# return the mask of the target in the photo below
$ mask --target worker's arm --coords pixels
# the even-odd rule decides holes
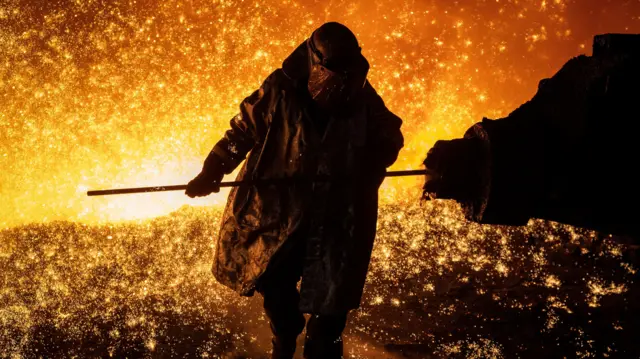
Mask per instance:
[[[239,113],[231,119],[229,128],[223,137],[213,148],[206,159],[200,174],[189,183],[186,192],[189,197],[203,196],[219,191],[219,184],[225,174],[233,172],[255,145],[263,141],[270,123],[269,110],[275,101],[273,97],[277,94],[274,88],[276,74],[274,73],[267,78],[259,89],[241,102]]]
[[[370,92],[369,111],[367,121],[367,142],[366,144],[368,156],[367,166],[376,173],[381,173],[383,176],[386,168],[390,166],[397,160],[399,152],[404,145],[404,139],[401,132],[402,120],[388,109],[380,96],[369,86],[371,93]]]

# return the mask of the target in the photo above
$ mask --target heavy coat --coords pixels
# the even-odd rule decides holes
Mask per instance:
[[[349,115],[336,118],[326,116],[316,109],[306,90],[307,68],[307,53],[303,43],[282,65],[267,78],[259,89],[241,103],[239,114],[231,120],[231,127],[212,151],[224,160],[227,172],[231,172],[248,156],[237,179],[274,179],[295,176],[329,175],[334,178],[351,179],[334,182],[298,182],[234,188],[231,192],[224,212],[212,271],[218,281],[245,296],[252,296],[262,277],[288,258],[294,241],[306,240],[306,252],[301,289],[300,309],[307,313],[325,314],[342,313],[359,306],[367,272],[376,231],[378,192],[385,169],[395,161],[403,143],[400,127],[402,121],[388,110],[373,88],[367,83],[363,98]],[[325,132],[318,125],[324,119],[327,123]]]

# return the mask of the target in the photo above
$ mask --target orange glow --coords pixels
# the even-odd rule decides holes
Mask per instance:
[[[87,199],[85,189],[184,183],[197,173],[207,152],[223,133],[239,104],[316,26],[333,19],[349,25],[357,34],[372,65],[370,79],[390,108],[405,120],[406,147],[394,169],[418,168],[425,153],[436,140],[459,136],[471,124],[485,117],[503,116],[533,95],[538,80],[555,72],[569,57],[586,52],[584,47],[599,30],[621,32],[640,31],[639,21],[626,5],[601,7],[600,13],[586,14],[586,5],[560,1],[418,2],[369,1],[312,3],[289,1],[262,3],[234,1],[198,2],[169,1],[159,4],[131,1],[115,1],[106,6],[93,1],[79,1],[64,7],[48,3],[11,0],[0,6],[0,18],[4,24],[0,33],[0,102],[2,130],[0,140],[0,191],[4,204],[0,209],[0,222],[4,227],[27,222],[66,219],[92,222],[154,217],[187,205],[208,205],[224,202],[224,193],[198,202],[176,193]],[[420,179],[387,180],[382,198],[396,199],[400,188],[419,186]]]

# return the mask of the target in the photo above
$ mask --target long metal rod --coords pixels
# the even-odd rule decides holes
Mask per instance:
[[[187,185],[169,185],[167,186],[141,187],[135,188],[112,189],[104,190],[95,190],[86,192],[88,196],[102,196],[107,195],[130,194],[141,193],[160,192],[186,190]],[[251,181],[252,180],[242,181],[221,182],[219,187],[234,187],[244,185],[255,185],[274,184],[287,183],[305,180],[304,178],[289,177],[291,178],[273,179],[267,179]],[[427,170],[407,170],[405,171],[390,171],[386,172],[385,177],[399,177],[425,175]],[[311,181],[318,182],[330,181],[331,177],[317,177],[311,179]]]

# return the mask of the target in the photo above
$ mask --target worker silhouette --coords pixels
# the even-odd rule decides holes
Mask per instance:
[[[387,167],[394,163],[403,144],[400,118],[389,111],[382,100],[367,80],[369,65],[354,34],[344,25],[330,21],[316,30],[264,82],[261,87],[240,104],[240,113],[231,120],[231,126],[206,159],[201,173],[189,183],[186,194],[192,197],[205,196],[219,190],[219,184],[225,174],[229,174],[247,157],[238,175],[239,180],[328,177],[336,180],[318,182],[301,180],[235,188],[231,191],[223,216],[212,271],[219,282],[245,296],[251,296],[256,290],[264,296],[264,307],[274,335],[272,358],[292,358],[296,348],[296,339],[305,327],[304,313],[310,313],[305,339],[304,358],[341,359],[343,351],[342,336],[349,311],[359,307],[376,231],[378,191]],[[301,278],[300,291],[296,286]]]

